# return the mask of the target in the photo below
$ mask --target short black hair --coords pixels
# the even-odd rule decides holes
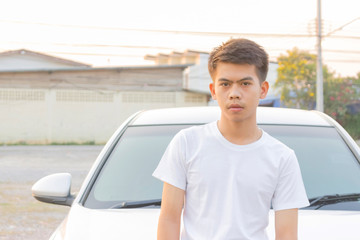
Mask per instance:
[[[245,64],[254,65],[256,69],[256,73],[260,81],[260,83],[265,81],[267,76],[269,63],[269,58],[266,52],[263,47],[254,42],[250,40],[241,38],[242,39],[232,39],[215,48],[210,54],[208,64],[208,69],[211,76],[213,78],[215,71],[216,73],[217,64],[221,62],[226,63],[241,64]]]

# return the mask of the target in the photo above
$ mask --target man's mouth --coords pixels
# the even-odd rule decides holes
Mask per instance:
[[[243,110],[243,107],[239,104],[232,104],[229,106],[229,110],[232,111],[239,111]]]

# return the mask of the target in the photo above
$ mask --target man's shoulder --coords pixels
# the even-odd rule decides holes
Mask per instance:
[[[186,128],[180,131],[186,136],[197,135],[202,135],[207,134],[212,131],[212,129],[214,126],[215,122],[213,122],[209,123],[200,125],[197,125]]]
[[[212,137],[210,136],[214,136],[214,131],[213,129],[216,124],[214,121],[213,123],[209,123],[201,125],[197,125],[193,126],[183,129],[177,134],[176,138],[179,138],[183,140],[180,140],[187,143],[191,143],[193,145],[199,145],[195,143],[199,143],[204,140],[202,139],[208,139]]]

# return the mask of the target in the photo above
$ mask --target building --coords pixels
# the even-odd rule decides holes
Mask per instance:
[[[153,55],[146,55],[145,58],[147,60],[152,60],[156,65],[161,66],[167,66],[175,64],[185,64],[189,65],[184,74],[184,89],[189,91],[207,94],[210,98],[209,85],[212,81],[208,72],[208,63],[209,53],[205,52],[195,51],[191,50],[187,50],[184,52],[173,52],[169,54],[163,54],[161,53],[155,56]]]
[[[105,143],[117,127],[129,116],[137,111],[153,108],[192,106],[203,106],[208,104],[210,95],[190,89],[186,71],[191,65],[187,62],[180,61],[165,65],[101,68],[94,68],[89,65],[55,57],[27,50],[19,50],[0,53],[0,123],[0,144],[15,144],[19,143],[34,144],[69,143]]]
[[[173,52],[169,54],[147,55],[145,57],[146,60],[152,60],[156,64],[160,66],[165,65],[170,65],[174,63],[179,64],[191,64],[185,71],[184,89],[189,91],[207,94],[210,98],[209,85],[212,81],[208,72],[208,63],[209,53],[189,50],[182,53],[178,52]],[[270,88],[266,98],[260,101],[260,106],[280,107],[280,98],[279,93],[275,90],[274,86],[277,78],[277,72],[278,64],[275,62],[269,62],[269,70],[266,81],[269,81]],[[209,104],[212,105],[218,104],[209,98],[210,100]]]

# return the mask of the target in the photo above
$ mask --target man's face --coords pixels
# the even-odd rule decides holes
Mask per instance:
[[[256,73],[255,66],[246,64],[219,63],[213,77],[213,83],[210,84],[210,89],[213,99],[217,100],[222,112],[221,119],[225,120],[225,121],[240,122],[251,119],[252,121],[256,120],[256,109],[260,99],[265,98],[269,87],[266,81],[261,84]]]

